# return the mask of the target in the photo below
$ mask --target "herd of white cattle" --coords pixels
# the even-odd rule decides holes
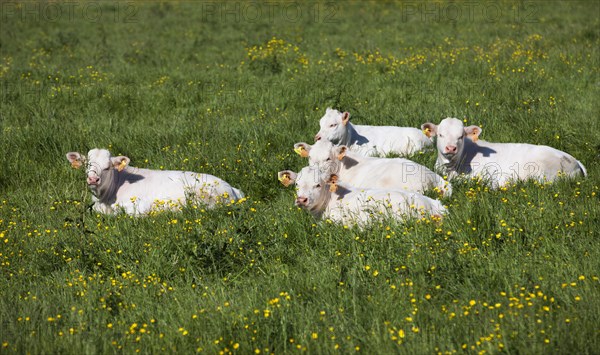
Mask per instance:
[[[464,126],[463,121],[455,118],[446,118],[438,124],[424,123],[420,129],[407,127],[352,125],[349,113],[328,108],[320,121],[320,130],[315,136],[315,144],[295,143],[294,150],[301,156],[308,159],[309,164],[298,173],[288,170],[278,172],[278,179],[285,186],[295,185],[297,193],[295,204],[318,218],[350,226],[366,226],[370,221],[386,217],[400,220],[429,216],[440,219],[448,210],[439,200],[422,195],[426,191],[437,191],[442,198],[452,195],[451,180],[460,177],[479,177],[495,189],[513,181],[533,179],[543,182],[552,181],[560,177],[587,176],[586,168],[571,155],[547,146],[516,143],[494,143],[478,140],[482,130],[479,126]],[[165,171],[129,167],[130,158],[123,156],[113,157],[107,149],[93,149],[85,156],[76,152],[67,153],[66,157],[75,169],[86,165],[87,183],[93,195],[93,210],[110,215],[121,212],[133,215],[144,215],[155,210],[178,210],[187,202],[200,203],[209,208],[224,202],[234,202],[244,197],[243,193],[220,178],[207,174],[183,171]],[[424,166],[404,158],[384,158],[388,153],[406,156],[432,147],[434,135],[437,143],[437,161],[434,169],[446,178]]]

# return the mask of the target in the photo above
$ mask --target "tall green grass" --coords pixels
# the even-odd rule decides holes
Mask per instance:
[[[0,35],[1,126],[0,185],[0,337],[2,353],[130,353],[134,352],[313,353],[595,353],[600,346],[599,153],[599,4],[594,2],[316,2],[300,3],[185,2],[2,2]],[[293,205],[293,190],[280,187],[275,174],[282,169],[299,169],[306,163],[291,150],[296,141],[311,141],[327,106],[350,111],[356,124],[414,126],[452,116],[483,127],[482,139],[500,142],[528,142],[553,146],[577,157],[587,168],[589,177],[550,184],[521,183],[493,192],[477,181],[456,182],[453,196],[443,201],[451,211],[440,225],[424,220],[406,222],[380,221],[362,231],[316,221]],[[64,153],[102,147],[130,157],[133,166],[161,169],[182,169],[215,174],[243,190],[249,198],[245,202],[207,211],[195,208],[143,218],[98,215],[89,210],[91,199],[81,171],[70,169]],[[436,154],[426,151],[411,158],[432,168]]]

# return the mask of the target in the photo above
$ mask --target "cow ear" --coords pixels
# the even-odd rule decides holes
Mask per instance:
[[[347,146],[343,145],[338,147],[337,147],[336,151],[337,155],[337,159],[341,161],[346,155],[347,149],[348,149]]]
[[[330,185],[329,190],[331,192],[336,192],[338,188],[337,184],[339,177],[338,179],[338,175],[332,173],[327,181],[327,183]]]
[[[68,160],[71,164],[72,168],[78,169],[79,168],[85,163],[86,159],[86,157],[81,154],[77,152],[70,152],[66,154],[67,161]]]
[[[437,125],[436,125],[432,123],[428,122],[421,125],[421,128],[426,136],[430,138],[437,135]]]
[[[278,172],[278,180],[286,187],[287,187],[295,182],[297,175],[296,173],[290,170],[286,170]]]
[[[111,157],[111,162],[114,168],[115,168],[120,172],[129,164],[130,160],[131,159],[125,156],[118,156],[116,157]]]
[[[347,125],[347,123],[348,123],[350,119],[350,115],[347,111],[342,114],[342,123],[343,125]]]
[[[474,142],[475,142],[480,138],[478,138],[482,131],[482,129],[478,126],[473,125],[464,128],[464,133],[465,131],[466,136]]]
[[[311,151],[312,146],[306,143],[302,142],[294,144],[294,151],[299,155],[304,158],[305,158],[309,156],[310,149]]]

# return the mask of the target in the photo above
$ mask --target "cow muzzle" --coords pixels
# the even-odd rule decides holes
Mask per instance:
[[[453,145],[447,145],[444,149],[442,155],[447,159],[451,159],[457,155],[458,151],[458,147]]]
[[[453,155],[457,153],[457,149],[458,149],[456,145],[447,145],[444,150],[444,154],[449,154]]]
[[[306,197],[298,197],[295,202],[296,206],[302,207],[306,207],[308,204],[308,198]]]
[[[87,182],[88,186],[98,186],[100,182],[100,177],[96,176],[88,176],[87,178]]]

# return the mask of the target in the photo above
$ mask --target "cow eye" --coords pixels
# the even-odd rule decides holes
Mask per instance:
[[[317,184],[316,187],[317,188],[321,188],[321,184]]]
[[[337,124],[332,124],[328,127],[332,128],[337,126]]]
[[[442,134],[438,134],[439,139],[440,138],[443,138],[443,135]]]

